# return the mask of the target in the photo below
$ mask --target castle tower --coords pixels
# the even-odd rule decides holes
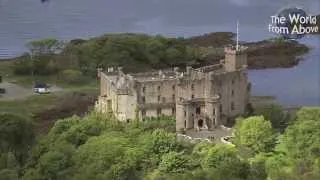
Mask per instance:
[[[224,51],[225,53],[225,58],[224,62],[225,70],[228,72],[233,71],[247,67],[247,55],[246,51],[247,47],[241,46],[239,44],[239,24],[237,21],[237,35],[236,46],[233,46],[225,47]]]

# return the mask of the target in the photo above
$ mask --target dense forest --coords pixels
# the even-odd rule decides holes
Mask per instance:
[[[44,136],[34,136],[35,122],[15,114],[1,113],[0,118],[0,179],[11,180],[21,179],[30,180],[68,180],[72,179],[81,180],[132,180],[136,179],[155,180],[172,180],[176,179],[195,180],[210,180],[214,179],[221,180],[262,180],[267,179],[278,180],[315,180],[320,178],[320,108],[303,108],[294,115],[289,116],[277,106],[270,106],[269,108],[258,110],[249,117],[238,118],[233,130],[235,135],[233,141],[235,145],[202,143],[194,144],[187,142],[177,141],[175,133],[175,120],[169,117],[153,118],[142,121],[133,121],[129,123],[119,122],[110,117],[93,112],[82,118],[75,116],[57,121],[48,134]]]

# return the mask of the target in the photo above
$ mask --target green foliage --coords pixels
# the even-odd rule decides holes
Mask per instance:
[[[248,175],[248,164],[247,164],[241,160],[238,156],[237,151],[234,146],[221,144],[222,145],[217,145],[211,148],[208,152],[208,153],[204,159],[202,164],[205,169],[213,169],[215,172],[216,170],[215,175],[219,177],[218,179],[224,178],[229,179],[237,178],[238,179],[246,179]]]
[[[312,120],[319,121],[320,119],[320,107],[304,107],[300,109],[297,113],[297,119],[300,120]]]
[[[6,113],[2,113],[0,116],[0,153],[14,152],[15,157],[21,166],[24,162],[28,151],[31,147],[34,141],[34,124],[30,121],[29,120],[19,116],[11,114]]]
[[[167,132],[161,129],[157,129],[151,134],[150,139],[150,146],[151,150],[154,154],[161,155],[168,153],[171,151],[173,151],[177,150],[179,146],[178,145],[175,134],[171,133],[167,133]]]
[[[266,168],[268,173],[268,177],[274,178],[293,179],[319,179],[320,175],[319,159],[320,153],[320,136],[319,132],[320,124],[319,118],[317,118],[317,114],[313,110],[309,111],[310,115],[303,110],[298,113],[298,120],[288,127],[283,135],[280,139],[280,144],[277,145],[276,150],[277,154],[269,158],[266,162]],[[312,120],[299,119],[301,118],[309,118]]]
[[[84,80],[82,72],[78,70],[67,69],[67,70],[62,71],[61,76],[62,80],[63,80],[67,83],[76,84],[80,83]]]
[[[274,146],[275,142],[275,136],[272,129],[271,124],[269,121],[264,120],[264,116],[254,116],[243,120],[239,122],[239,126],[238,124],[235,130],[236,132],[235,144],[246,147],[250,149],[254,152],[256,153],[261,152],[268,152],[272,150]]]
[[[0,156],[0,170],[3,169],[14,169],[18,167],[19,167],[19,163],[17,162],[16,158],[12,152],[9,152],[5,153],[1,153]]]
[[[320,135],[318,131],[320,124],[315,115],[311,115],[307,112],[302,116],[312,120],[299,119],[290,124],[273,150],[274,136],[270,122],[265,120],[262,116],[256,116],[245,119],[239,117],[235,128],[236,137],[236,146],[224,144],[217,144],[201,143],[194,145],[178,142],[175,134],[167,131],[169,126],[175,124],[168,117],[147,120],[137,123],[131,123],[119,122],[112,118],[96,113],[92,113],[83,118],[75,116],[71,118],[57,121],[47,136],[43,137],[39,143],[31,150],[31,155],[23,173],[23,179],[30,180],[43,180],[47,179],[58,180],[85,180],[89,179],[96,180],[104,179],[127,180],[158,180],[162,179],[173,180],[198,180],[223,180],[227,179],[236,180],[249,180],[282,179],[286,180],[297,179],[315,180],[320,178],[319,139]],[[20,172],[13,152],[0,153],[0,173],[4,174],[3,177],[16,177]],[[249,156],[243,155],[243,146],[255,152]],[[311,110],[310,114],[316,114]]]
[[[185,171],[188,165],[188,160],[180,153],[174,152],[170,152],[168,153],[163,155],[161,159],[161,161],[159,165],[159,169],[161,172],[174,173],[181,173]]]
[[[250,171],[248,179],[253,180],[263,180],[267,179],[268,175],[265,168],[265,164],[267,160],[270,155],[263,153],[259,153],[254,157],[249,159],[250,167]]]
[[[144,120],[141,124],[144,131],[153,131],[153,130],[158,128],[163,129],[169,132],[175,132],[175,119],[171,117],[161,116],[163,117],[153,117],[145,119]]]
[[[29,57],[23,57],[21,60],[14,62],[13,70],[14,74],[19,75],[29,75],[31,74],[33,69],[33,65]]]
[[[35,55],[53,54],[57,52],[57,51],[62,49],[64,45],[64,43],[63,42],[56,39],[50,38],[46,38],[44,39],[43,39],[32,41],[27,44],[27,47],[32,55],[37,56]]]
[[[86,42],[78,44],[71,44],[66,48],[64,53],[69,54],[71,53],[76,55],[78,60],[80,69],[86,74],[96,75],[96,68],[99,66],[105,67],[110,66],[125,66],[124,71],[136,71],[145,70],[149,68],[163,68],[182,65],[184,65],[190,61],[196,59],[197,54],[195,49],[187,46],[177,39],[171,38],[167,38],[160,36],[150,36],[142,34],[114,34],[110,35],[106,35],[98,38],[92,39]]]
[[[272,127],[276,130],[278,130],[283,131],[287,126],[290,120],[290,118],[289,114],[285,114],[283,111],[282,107],[279,105],[272,105],[262,108],[256,109],[254,113],[257,115],[261,115],[264,116],[264,119],[269,121],[272,123]]]
[[[278,147],[278,150],[284,152],[289,156],[296,159],[296,158],[300,159],[301,158],[310,158],[319,157],[320,155],[320,133],[319,129],[320,127],[320,122],[318,118],[318,121],[307,120],[295,122],[292,126],[289,126],[286,130],[284,134],[281,138],[281,142]]]
[[[30,74],[37,75],[50,75],[55,73],[59,70],[54,65],[52,62],[52,57],[49,55],[38,55],[34,57],[31,60],[31,56],[27,55],[29,56],[24,56],[23,58],[19,60],[14,63],[13,70],[14,74],[19,75],[32,75]]]
[[[237,151],[233,146],[229,145],[216,145],[209,150],[203,162],[203,166],[206,168],[215,168],[219,167],[223,164],[225,163],[229,163],[231,164],[238,160],[237,155]]]
[[[15,180],[19,179],[18,176],[17,172],[15,170],[7,169],[2,169],[4,170],[0,170],[0,179],[3,180]]]

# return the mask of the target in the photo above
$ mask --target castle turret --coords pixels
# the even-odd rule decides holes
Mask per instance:
[[[225,53],[225,57],[224,64],[226,72],[235,71],[239,69],[242,69],[247,67],[247,55],[246,51],[247,47],[241,46],[239,44],[239,21],[237,21],[237,25],[236,42],[236,46],[225,47],[224,51]]]
[[[225,70],[229,72],[232,71],[234,71],[238,69],[245,68],[247,67],[247,56],[246,49],[248,48],[241,46],[237,46],[239,47],[226,47],[224,50],[225,54],[225,58],[224,62]]]

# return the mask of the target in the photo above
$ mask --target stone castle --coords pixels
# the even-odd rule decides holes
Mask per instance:
[[[201,130],[205,129],[210,130],[227,123],[227,119],[240,115],[245,113],[246,107],[249,102],[250,88],[250,84],[247,77],[247,55],[245,47],[236,45],[224,48],[225,55],[225,59],[218,64],[196,68],[188,67],[182,71],[178,68],[174,68],[170,70],[162,70],[155,72],[128,74],[123,73],[122,68],[115,69],[111,67],[104,71],[99,68],[98,75],[100,79],[100,95],[96,104],[96,110],[103,113],[112,113],[115,117],[121,121],[129,121],[135,119],[143,119],[148,117],[167,116],[173,116],[176,120],[176,131],[194,129]]]

